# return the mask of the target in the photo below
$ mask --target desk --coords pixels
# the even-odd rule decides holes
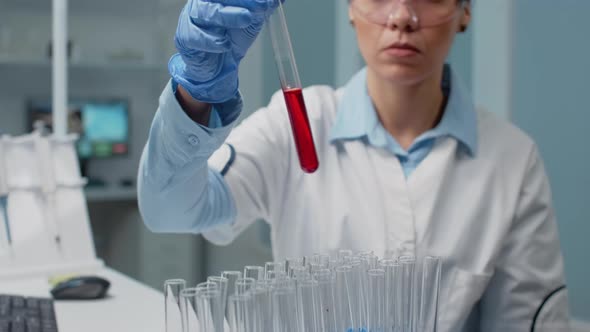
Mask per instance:
[[[91,301],[55,301],[55,307],[59,332],[152,332],[160,332],[164,330],[164,303],[162,293],[146,286],[118,272],[108,268],[92,274],[101,276],[112,282],[108,297],[104,299]],[[37,296],[50,297],[48,279],[39,278],[20,280],[0,280],[0,293],[30,296]]]

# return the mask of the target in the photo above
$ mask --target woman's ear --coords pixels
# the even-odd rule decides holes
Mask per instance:
[[[349,22],[354,28],[354,14],[349,4],[348,13],[349,18]]]
[[[463,5],[462,8],[462,12],[460,21],[459,30],[461,32],[465,32],[467,29],[470,23],[471,19],[471,5],[470,1],[466,1]]]

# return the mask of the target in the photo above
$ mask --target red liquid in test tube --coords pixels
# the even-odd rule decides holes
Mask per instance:
[[[302,92],[302,87],[297,68],[290,37],[288,31],[285,14],[283,9],[282,2],[278,2],[278,6],[275,12],[269,17],[268,24],[270,35],[282,89],[284,96],[288,112],[294,140],[301,168],[304,172],[311,173],[315,172],[319,166],[318,158],[315,147],[305,104]]]
[[[295,88],[283,90],[295,143],[301,167],[306,173],[313,173],[318,169],[319,164],[307,113],[301,88]]]

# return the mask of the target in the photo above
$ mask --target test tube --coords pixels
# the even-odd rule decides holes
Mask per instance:
[[[414,306],[414,286],[415,264],[415,258],[411,256],[401,256],[400,258],[402,277],[402,324],[404,332],[413,332]]]
[[[384,302],[385,310],[385,331],[389,332],[394,331],[399,331],[400,327],[398,324],[399,318],[402,314],[397,312],[401,310],[401,289],[397,286],[401,284],[400,279],[401,275],[400,270],[400,266],[396,259],[384,259],[379,262],[379,267],[385,271],[385,304]],[[398,297],[400,301],[398,302]]]
[[[337,331],[336,325],[335,304],[335,280],[334,275],[330,269],[322,269],[314,272],[314,279],[318,282],[320,305],[320,310],[322,313],[322,321],[323,331]]]
[[[221,292],[221,301],[220,303],[221,307],[221,311],[225,313],[227,302],[227,297],[228,279],[223,277],[215,276],[211,276],[206,280],[209,282],[214,282],[217,286],[218,288]]]
[[[336,331],[342,332],[343,331],[348,331],[354,328],[352,307],[351,306],[353,302],[357,300],[354,296],[354,288],[352,284],[353,272],[352,267],[345,265],[336,267],[335,272],[336,292],[335,296],[336,310],[336,321],[337,327]]]
[[[308,268],[309,272],[313,274],[315,272],[321,269],[325,268],[326,267],[318,263],[310,263],[309,265],[308,263]]]
[[[315,263],[319,264],[322,268],[323,269],[329,268],[330,266],[330,256],[326,254],[315,254],[313,258]]]
[[[255,286],[256,280],[252,278],[240,278],[236,280],[235,285],[235,294],[245,294],[247,293]]]
[[[354,328],[361,328],[366,325],[367,317],[366,307],[367,301],[367,279],[366,270],[363,269],[363,265],[360,259],[356,257],[351,257],[350,263],[353,271],[352,288],[354,291],[354,296],[353,294],[354,301],[351,301],[351,308],[353,317]]]
[[[254,332],[252,323],[253,317],[251,310],[252,308],[252,296],[249,294],[234,294],[229,296],[228,301],[228,321],[230,329],[230,332]]]
[[[311,275],[308,268],[307,268],[303,266],[299,266],[297,267],[292,267],[291,270],[291,274],[289,277],[297,281],[311,279]]]
[[[286,276],[285,262],[266,262],[265,265],[265,278],[268,279],[277,279]]]
[[[266,275],[266,279],[271,280],[277,280],[287,278],[287,276],[285,272],[283,271],[267,271]]]
[[[252,278],[256,280],[259,280],[264,278],[264,267],[260,266],[245,266],[244,268],[244,272],[243,276],[246,278]]]
[[[303,331],[299,327],[297,316],[295,313],[297,312],[297,302],[295,286],[293,281],[288,279],[284,279],[277,284],[273,290],[271,299],[273,314],[273,327],[272,331],[289,332],[298,332]]]
[[[418,327],[420,332],[435,332],[437,319],[440,286],[442,263],[441,257],[426,256],[423,261],[421,301],[420,302],[420,311]]]
[[[271,294],[272,294],[270,286],[266,284],[267,280],[262,280],[262,283],[257,283],[255,287],[251,291],[253,301],[254,311],[253,318],[254,316],[254,331],[272,331],[272,311]]]
[[[340,262],[344,262],[347,258],[353,256],[353,254],[352,250],[344,249],[342,249],[338,251],[338,259]]]
[[[367,272],[368,278],[368,304],[367,308],[368,316],[366,328],[368,332],[385,332],[385,271],[381,269],[372,269]]]
[[[219,289],[219,287],[217,283],[208,280],[208,281],[203,282],[198,284],[197,285],[195,288],[200,291],[210,290],[214,290]]]
[[[223,319],[224,315],[221,309],[222,292],[218,289],[198,289],[196,294],[197,302],[197,316],[199,321],[200,331],[223,332]]]
[[[403,331],[404,315],[404,309],[405,311],[404,302],[404,296],[407,294],[404,292],[405,282],[403,276],[403,271],[404,267],[399,262],[393,266],[394,274],[393,290],[394,294],[394,314],[393,316],[395,320],[394,322],[396,330],[394,331]]]
[[[180,294],[182,290],[186,288],[186,281],[182,279],[170,279],[165,281],[164,286],[165,317],[165,332],[177,332],[182,331],[184,319],[181,309],[181,301]]]
[[[315,147],[302,91],[302,87],[297,68],[282,2],[278,0],[278,6],[276,10],[270,17],[268,21],[268,25],[282,89],[288,112],[295,144],[297,151],[301,168],[308,173],[312,173],[316,171],[319,166],[319,163]]]
[[[285,262],[266,262],[265,265],[265,273],[269,272],[270,271],[278,271],[287,272],[285,268]]]
[[[198,306],[197,301],[197,293],[200,291],[196,288],[184,288],[180,293],[181,309],[183,320],[182,327],[183,325],[183,332],[194,332],[200,330],[199,321],[197,317]]]
[[[305,265],[304,262],[304,258],[302,257],[300,258],[288,258],[285,260],[285,264],[286,272],[291,278],[292,275],[292,269],[295,267],[301,267]]]
[[[322,319],[322,311],[320,310],[319,287],[318,282],[312,279],[303,279],[297,281],[297,294],[298,306],[297,311],[299,318],[300,331],[313,332],[318,332],[322,331],[322,327],[321,323]]]
[[[228,296],[234,294],[235,292],[235,283],[237,279],[242,278],[242,272],[240,271],[224,271],[221,276],[228,279],[228,285],[227,292]]]

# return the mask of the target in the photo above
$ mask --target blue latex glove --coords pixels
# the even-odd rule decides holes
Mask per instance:
[[[169,71],[173,79],[189,92],[193,98],[203,102],[212,103],[220,103],[228,100],[236,96],[238,91],[238,65],[262,28],[266,19],[278,5],[278,0],[189,0],[185,6],[180,16],[175,38],[175,44],[179,53],[172,57],[169,63]]]

